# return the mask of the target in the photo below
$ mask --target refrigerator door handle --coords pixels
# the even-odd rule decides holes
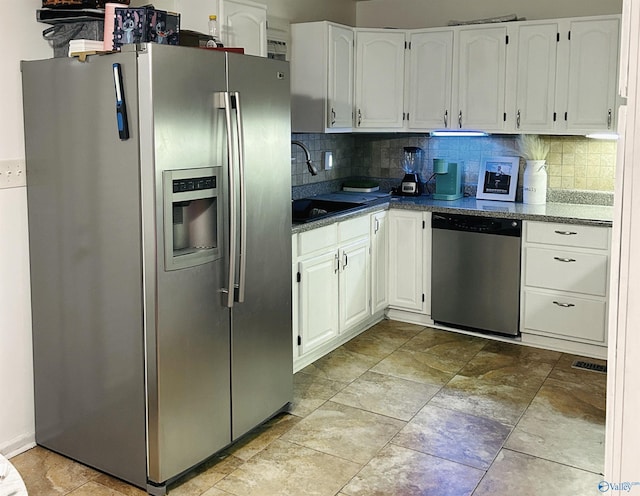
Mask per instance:
[[[214,95],[215,106],[219,109],[224,109],[225,113],[226,128],[227,148],[228,184],[229,226],[229,253],[227,287],[220,290],[227,295],[227,307],[232,308],[234,304],[235,271],[237,243],[236,234],[237,228],[236,195],[235,166],[233,149],[232,120],[231,110],[232,106],[231,97],[228,92],[219,92]]]
[[[247,255],[246,251],[247,247],[247,211],[244,152],[245,148],[244,135],[243,116],[241,106],[241,101],[239,92],[234,92],[233,97],[235,101],[236,121],[237,130],[236,128],[238,157],[240,208],[240,240],[239,263],[239,277],[237,298],[236,302],[243,303],[245,299],[246,267]]]

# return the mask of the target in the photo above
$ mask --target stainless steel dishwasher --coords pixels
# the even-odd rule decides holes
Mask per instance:
[[[520,270],[521,235],[521,221],[503,218],[433,213],[432,218],[432,318],[435,322],[458,328],[490,332],[514,336],[519,334]]]

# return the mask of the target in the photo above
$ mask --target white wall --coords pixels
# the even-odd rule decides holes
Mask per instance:
[[[26,187],[0,189],[0,404],[0,453],[7,454],[23,449],[34,441],[30,298],[27,225]],[[0,121],[0,165],[4,162],[24,161],[24,145],[20,72],[19,65],[21,59],[51,58],[52,51],[42,38],[41,31],[48,26],[35,22],[35,11],[42,5],[41,0],[0,0],[0,4],[4,9],[4,19],[12,21],[3,23],[3,40],[0,44],[0,65],[3,69],[0,76],[0,92],[3,96],[3,117]]]
[[[512,14],[532,20],[537,19],[612,14],[620,14],[622,10],[622,0],[511,0],[507,2],[500,0],[370,0],[357,2],[357,27],[385,27],[408,28],[446,26],[450,20],[467,20],[482,19]]]

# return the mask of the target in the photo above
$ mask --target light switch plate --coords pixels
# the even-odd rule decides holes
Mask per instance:
[[[330,151],[324,151],[322,157],[323,168],[325,171],[332,170],[333,168],[333,159],[332,152]]]

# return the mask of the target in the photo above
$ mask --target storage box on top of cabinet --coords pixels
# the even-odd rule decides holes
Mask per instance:
[[[524,342],[543,345],[546,338],[548,346],[572,352],[600,356],[606,355],[606,332],[609,271],[610,228],[606,227],[525,221],[524,225],[523,242],[521,327]]]

